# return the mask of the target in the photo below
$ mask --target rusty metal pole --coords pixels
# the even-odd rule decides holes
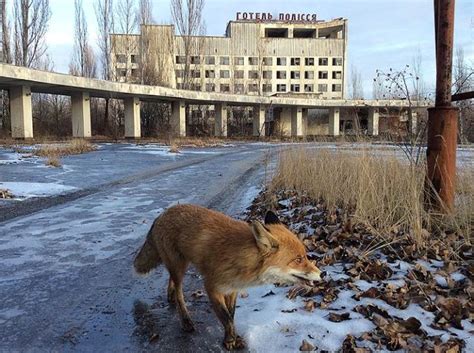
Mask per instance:
[[[456,168],[456,156],[458,109],[451,104],[452,68],[455,0],[434,0],[435,18],[436,62],[436,96],[435,107],[428,110],[427,174],[429,187],[427,189],[430,205],[446,212],[452,211],[454,207]]]

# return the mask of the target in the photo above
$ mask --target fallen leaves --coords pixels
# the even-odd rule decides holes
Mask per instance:
[[[323,202],[295,192],[281,190],[276,192],[263,192],[256,199],[250,209],[249,219],[261,218],[268,209],[277,210],[280,219],[296,233],[306,247],[308,257],[320,268],[328,272],[329,276],[313,287],[299,285],[288,289],[287,298],[294,300],[302,296],[302,305],[298,308],[314,315],[323,310],[331,311],[326,315],[327,320],[336,323],[358,319],[357,313],[373,323],[376,328],[357,337],[347,335],[341,347],[341,352],[370,352],[368,344],[378,350],[399,350],[440,353],[452,353],[461,352],[466,343],[451,329],[463,330],[463,320],[474,321],[474,280],[473,249],[460,234],[447,231],[435,235],[423,228],[417,233],[396,225],[382,233],[359,223],[352,216],[354,209],[345,210],[335,207],[328,210]],[[360,305],[346,307],[340,305],[340,293],[350,291],[353,300],[359,301]],[[423,328],[430,327],[441,331],[439,336],[430,336]],[[311,342],[303,341],[300,350],[314,350]],[[394,309],[405,310],[405,319],[396,316]],[[423,247],[416,237],[423,239],[428,246]],[[291,315],[296,309],[281,310]],[[337,277],[333,276],[337,267]],[[416,311],[409,311],[416,307]]]

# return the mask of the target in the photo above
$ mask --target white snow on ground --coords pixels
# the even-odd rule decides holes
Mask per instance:
[[[304,338],[320,350],[338,351],[347,335],[359,336],[366,332],[374,331],[376,325],[352,309],[359,305],[373,304],[387,311],[389,315],[405,319],[415,316],[422,324],[422,328],[431,336],[440,335],[443,341],[449,340],[449,335],[446,331],[436,330],[429,326],[433,321],[434,315],[416,304],[411,304],[404,310],[398,309],[379,299],[362,298],[358,301],[352,297],[357,293],[352,290],[344,289],[339,292],[338,297],[327,309],[316,308],[312,313],[304,309],[306,298],[297,297],[291,300],[286,297],[289,287],[276,287],[272,285],[251,288],[247,291],[248,297],[238,297],[235,323],[238,334],[244,336],[251,352],[297,352]],[[404,284],[403,277],[406,268],[397,269],[397,264],[393,264],[394,275],[386,281],[375,282],[371,283],[361,280],[354,282],[360,290],[364,291],[381,283],[391,283],[400,287]],[[474,329],[474,325],[467,320],[462,320],[463,330],[450,328],[451,336],[456,335],[467,342],[465,352],[474,352],[474,336],[470,333]],[[342,267],[341,263],[323,268],[328,272],[329,277],[335,279],[340,278]],[[338,314],[350,313],[350,320],[339,322],[334,322],[327,320],[330,312]],[[369,342],[358,342],[358,346],[366,346],[381,352]],[[316,302],[322,301],[320,295],[310,298]],[[411,267],[409,263],[403,262],[406,266]]]
[[[22,162],[21,161],[21,154],[14,152],[12,153],[6,153],[1,155],[0,158],[0,165],[13,164]]]
[[[73,191],[77,189],[76,187],[53,183],[22,182],[0,182],[0,188],[9,190],[13,194],[16,199],[24,199],[34,197],[41,197],[57,195]]]
[[[216,151],[204,150],[180,149],[179,148],[179,153],[170,152],[170,147],[163,145],[133,145],[131,146],[125,147],[125,149],[143,153],[151,154],[163,157],[177,158],[181,155],[188,154],[216,154],[221,152]]]

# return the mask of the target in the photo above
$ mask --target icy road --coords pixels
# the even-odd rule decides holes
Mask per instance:
[[[63,158],[61,168],[47,168],[39,158],[25,158],[11,151],[0,149],[0,188],[9,188],[18,199],[0,202],[0,351],[41,352],[140,352],[144,350],[154,352],[220,352],[223,332],[205,298],[192,294],[203,287],[198,275],[190,271],[185,282],[188,304],[197,325],[197,332],[191,335],[181,332],[176,312],[166,304],[165,295],[167,276],[161,268],[149,277],[141,278],[132,272],[132,261],[136,250],[140,247],[153,220],[162,210],[176,203],[196,203],[236,215],[241,214],[261,187],[265,174],[266,159],[279,148],[261,144],[251,144],[200,150],[188,149],[177,155],[168,153],[167,148],[154,145],[101,145],[97,151],[82,155]]]

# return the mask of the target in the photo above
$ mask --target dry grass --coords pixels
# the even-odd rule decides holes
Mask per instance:
[[[381,234],[396,234],[399,230],[413,234],[419,246],[425,243],[427,232],[436,233],[447,231],[454,231],[462,234],[466,242],[471,243],[472,225],[474,221],[474,180],[473,173],[468,171],[458,176],[456,210],[454,214],[447,216],[425,211],[423,195],[425,175],[425,167],[412,165],[394,155],[376,156],[367,150],[354,153],[348,151],[310,150],[299,147],[281,152],[279,164],[271,185],[273,189],[290,189],[306,193],[311,197],[325,202],[328,208],[339,207],[348,211],[356,222],[360,222]]]
[[[171,144],[170,147],[169,152],[172,153],[179,154],[180,152],[179,148],[177,144]]]
[[[60,157],[71,155],[81,154],[86,153],[92,151],[96,149],[96,147],[88,141],[83,139],[74,139],[65,144],[51,145],[45,145],[40,147],[36,149],[35,154],[41,157],[48,157],[52,155],[56,155]]]

